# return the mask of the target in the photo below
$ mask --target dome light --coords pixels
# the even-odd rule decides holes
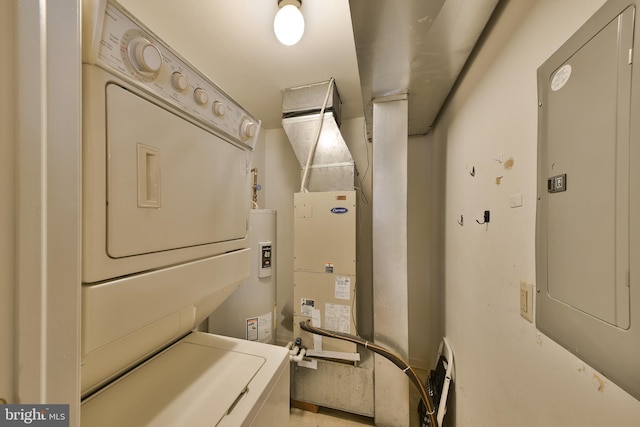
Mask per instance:
[[[274,22],[274,31],[276,36],[281,43],[288,46],[294,45],[301,39],[304,32],[304,18],[300,10],[301,1],[297,0],[279,0],[278,4],[280,8],[275,17]]]

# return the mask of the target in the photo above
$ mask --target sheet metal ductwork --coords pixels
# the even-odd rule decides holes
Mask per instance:
[[[499,0],[349,0],[368,137],[373,138],[373,99],[408,93],[408,135],[423,135],[430,131],[440,110],[494,10]]]
[[[336,86],[333,80],[316,83],[283,90],[283,115],[282,124],[301,167],[301,174],[304,188],[300,190],[311,192],[353,190],[355,181],[355,164],[352,156],[340,132],[341,116],[341,100]],[[305,180],[305,170],[308,166],[308,172]],[[313,152],[309,161],[310,150]],[[323,118],[321,122],[321,111]]]

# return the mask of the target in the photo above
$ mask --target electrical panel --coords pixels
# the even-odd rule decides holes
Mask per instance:
[[[640,214],[640,126],[630,118],[638,115],[640,104],[638,70],[633,67],[634,39],[637,35],[634,1],[611,0],[607,3],[573,36],[538,69],[539,114],[538,119],[538,195],[536,241],[537,294],[536,299],[536,325],[540,330],[601,372],[636,397],[640,399],[640,365],[636,362],[640,349],[640,326],[632,323],[633,314],[640,315],[640,304],[637,275],[631,275],[631,266],[640,266],[640,234],[638,229]]]
[[[329,192],[294,193],[294,337],[301,337],[303,346],[318,353],[334,352],[343,353],[356,353],[356,344],[333,338],[316,336],[300,329],[299,322],[310,320],[313,325],[341,333],[356,334],[354,318],[356,318],[355,290],[356,284],[356,198],[355,191],[333,191]]]

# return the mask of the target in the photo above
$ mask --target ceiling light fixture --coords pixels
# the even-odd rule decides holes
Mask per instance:
[[[301,0],[278,0],[279,11],[277,13],[274,20],[274,31],[276,36],[281,43],[288,46],[294,45],[301,39],[304,32],[304,18],[300,10],[301,4]]]

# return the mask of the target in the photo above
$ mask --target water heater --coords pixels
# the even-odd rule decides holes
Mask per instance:
[[[250,211],[249,228],[249,239],[251,251],[251,263],[250,276],[238,288],[209,318],[208,326],[209,332],[221,335],[273,344],[275,343],[276,275],[275,271],[276,227],[277,212],[273,210],[255,209]]]

